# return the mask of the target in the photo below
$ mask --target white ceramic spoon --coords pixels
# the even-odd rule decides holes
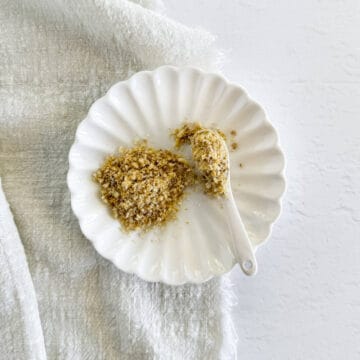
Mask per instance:
[[[244,225],[241,217],[236,205],[232,192],[230,181],[230,177],[228,174],[227,187],[227,197],[223,199],[224,207],[227,217],[228,224],[232,235],[233,246],[234,252],[235,257],[241,268],[246,275],[254,275],[257,270],[257,264],[254,252]]]
[[[231,232],[233,253],[243,272],[247,275],[254,275],[257,270],[257,264],[254,252],[240,214],[238,210],[233,196],[230,179],[230,164],[228,148],[223,138],[215,131],[206,129],[199,132],[211,132],[216,135],[219,140],[220,140],[227,158],[227,164],[226,189],[225,194],[222,198],[224,210],[226,211],[226,218]]]

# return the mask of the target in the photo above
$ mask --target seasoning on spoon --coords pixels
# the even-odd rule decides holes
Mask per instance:
[[[208,129],[203,127],[198,123],[189,123],[174,131],[175,140],[175,144],[178,148],[184,144],[190,144],[192,149],[192,155],[197,169],[200,174],[200,181],[206,194],[214,196],[221,196],[225,194],[228,171],[228,156],[227,151],[223,144],[223,139],[225,139],[225,135],[218,129]]]
[[[228,174],[228,156],[227,151],[223,144],[223,139],[214,131],[206,129],[196,132],[191,139],[192,154],[197,168],[201,175],[205,194],[206,193],[215,196],[221,196],[226,194],[226,186]]]

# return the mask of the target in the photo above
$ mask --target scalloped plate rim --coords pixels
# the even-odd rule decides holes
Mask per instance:
[[[70,148],[68,156],[69,167],[66,179],[67,185],[69,189],[71,197],[71,208],[78,220],[80,228],[85,237],[89,240],[99,254],[108,260],[112,262],[114,266],[127,273],[136,275],[145,281],[150,282],[160,282],[174,286],[179,286],[187,283],[192,284],[200,284],[206,282],[219,275],[213,274],[199,280],[194,280],[187,277],[184,281],[176,282],[164,278],[163,272],[159,272],[151,279],[139,273],[138,269],[126,271],[118,267],[112,256],[105,254],[103,250],[97,246],[95,242],[88,233],[84,224],[82,214],[75,208],[74,203],[75,192],[72,187],[71,181],[71,177],[75,170],[71,163],[71,156],[72,152],[80,142],[78,138],[78,130],[81,124],[85,122],[93,108],[101,100],[107,97],[112,90],[119,85],[129,83],[135,78],[144,74],[153,74],[158,71],[164,69],[169,69],[178,72],[185,70],[189,70],[197,72],[203,76],[209,75],[214,76],[225,83],[226,86],[231,86],[241,90],[248,100],[263,111],[265,123],[271,128],[275,136],[275,143],[272,148],[276,149],[281,155],[283,163],[282,170],[276,174],[283,180],[283,188],[281,193],[278,198],[273,200],[280,207],[277,216],[273,219],[269,225],[267,236],[260,242],[253,247],[256,252],[258,248],[268,242],[273,230],[274,225],[281,215],[283,210],[282,203],[283,198],[287,190],[287,183],[285,174],[287,163],[286,158],[282,150],[278,132],[269,120],[267,113],[263,107],[249,95],[245,88],[235,83],[228,80],[227,78],[216,72],[207,72],[197,67],[191,66],[182,66],[178,67],[171,65],[164,65],[152,70],[142,70],[131,75],[128,79],[119,81],[115,83],[108,89],[104,95],[93,102],[89,108],[87,115],[79,123],[75,132],[74,141]],[[226,267],[222,275],[232,270],[236,263],[234,260],[231,265]]]

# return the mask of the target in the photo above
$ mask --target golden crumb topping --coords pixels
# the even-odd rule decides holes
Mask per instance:
[[[228,172],[228,153],[223,140],[216,131],[208,130],[203,130],[195,133],[191,139],[192,154],[197,167],[202,177],[202,182],[205,193],[216,196],[225,195]]]
[[[173,132],[173,135],[175,139],[175,147],[178,148],[185,144],[190,144],[192,138],[196,132],[206,129],[206,128],[201,125],[201,124],[197,122],[193,123],[186,123],[181,127],[177,129]],[[218,129],[214,129],[219,135],[225,139],[227,139],[225,135],[222,131]]]
[[[206,194],[217,196],[226,194],[225,193],[226,182],[228,170],[228,155],[226,146],[223,140],[225,140],[225,136],[223,132],[218,129],[208,129],[203,127],[198,123],[186,123],[181,128],[177,129],[173,132],[175,139],[175,146],[179,147],[185,144],[191,144],[193,158],[197,169],[201,175],[200,181],[202,184]]]
[[[109,156],[102,165],[93,175],[94,180],[99,184],[102,201],[107,204],[115,218],[119,220],[126,231],[139,230],[147,230],[165,223],[170,220],[174,219],[178,210],[187,187],[194,184],[198,180],[202,185],[206,194],[214,196],[221,196],[225,194],[228,171],[228,152],[224,141],[225,135],[218,129],[206,129],[198,123],[188,123],[173,132],[176,147],[180,148],[184,144],[190,144],[195,167],[200,176],[196,175],[194,169],[185,158],[173,152],[149,147],[145,141],[136,143],[134,147],[120,149],[118,155]]]
[[[185,189],[194,182],[194,175],[191,167],[184,158],[168,150],[160,150],[149,147],[144,143],[131,148],[120,150],[119,156],[109,156],[98,171],[94,172],[94,180],[100,184],[102,200],[110,207],[115,218],[119,220],[126,231],[139,229],[147,230],[157,225],[161,225],[170,219],[174,218],[184,194]]]
[[[201,123],[185,123],[183,126],[177,129],[173,132],[173,135],[175,139],[175,147],[178,148],[185,144],[190,144],[191,140],[191,139],[196,132],[203,129],[203,127],[199,124]]]

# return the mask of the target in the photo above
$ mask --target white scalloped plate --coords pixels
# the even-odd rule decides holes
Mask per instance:
[[[229,271],[235,263],[230,246],[230,234],[219,202],[195,191],[190,191],[186,197],[176,220],[145,234],[123,232],[118,221],[113,218],[107,208],[100,200],[98,185],[92,181],[91,175],[102,163],[108,154],[117,152],[118,146],[132,146],[134,139],[147,138],[152,146],[159,148],[172,148],[173,142],[169,135],[171,129],[179,127],[185,120],[201,122],[204,126],[214,126],[223,130],[231,142],[230,130],[236,130],[237,134],[234,140],[239,144],[238,149],[230,153],[231,178],[234,195],[246,228],[254,248],[263,243],[270,234],[271,226],[280,214],[280,199],[284,191],[285,183],[283,174],[284,158],[278,144],[277,134],[260,106],[249,98],[242,88],[228,82],[219,75],[206,73],[194,68],[179,68],[164,66],[152,71],[139,72],[126,81],[115,84],[105,95],[93,104],[87,116],[80,124],[76,133],[76,138],[69,155],[68,185],[71,193],[72,208],[79,220],[82,231],[101,255],[110,260],[121,270],[135,274],[148,281],[161,281],[168,284],[178,285],[188,282],[199,283]]]

